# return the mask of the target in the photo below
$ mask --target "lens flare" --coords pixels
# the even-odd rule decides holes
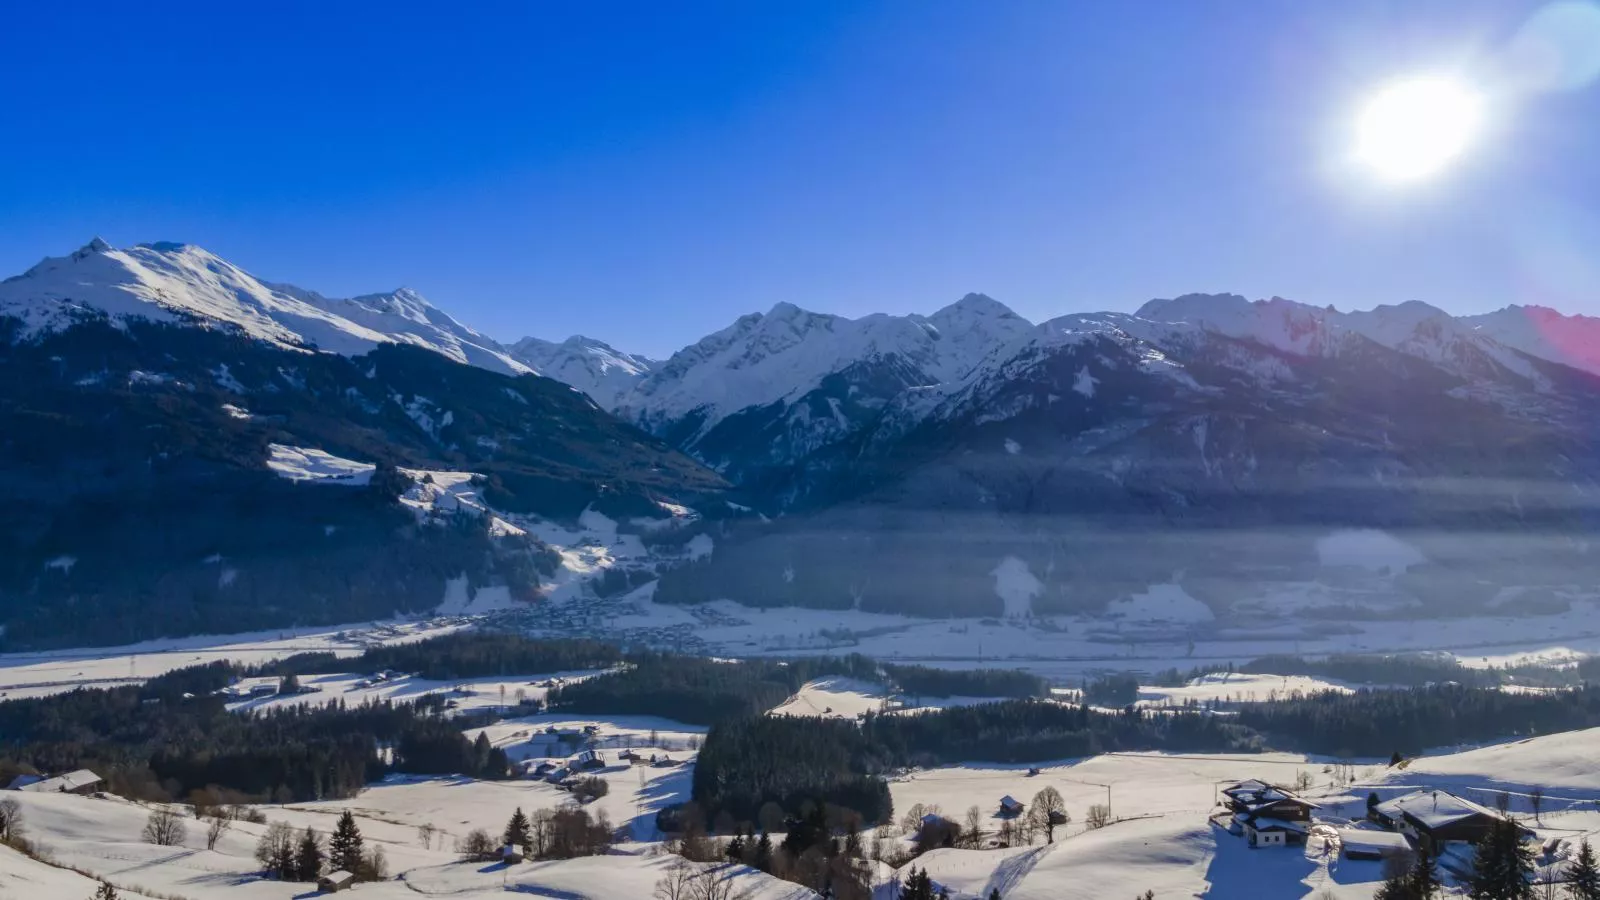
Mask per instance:
[[[1373,98],[1361,114],[1358,123],[1357,156],[1383,177],[1398,181],[1414,180],[1433,174],[1461,155],[1469,146],[1482,125],[1482,100],[1474,91],[1462,83],[1446,78],[1419,78],[1390,86]]]

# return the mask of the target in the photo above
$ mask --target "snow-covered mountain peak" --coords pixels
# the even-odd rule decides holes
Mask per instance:
[[[1212,294],[1192,293],[1168,299],[1151,299],[1134,313],[1135,317],[1157,321],[1193,321],[1203,319],[1223,319],[1234,318],[1247,313],[1252,303],[1243,296],[1229,293]]]
[[[982,293],[968,293],[959,300],[940,309],[928,317],[932,322],[955,321],[991,318],[1017,317],[1016,313],[1004,304]]]
[[[1161,299],[1149,301],[1135,313],[1135,317],[1160,322],[1182,322],[1236,338],[1251,340],[1268,347],[1300,355],[1323,355],[1336,352],[1338,327],[1335,323],[1336,313],[1278,297],[1267,300],[1250,301],[1237,294],[1190,294],[1167,300]]]
[[[98,239],[68,257],[48,258],[19,276],[0,282],[0,315],[21,319],[24,335],[65,328],[86,318],[106,317],[114,322],[134,318],[211,327],[232,327],[251,337],[286,347],[356,355],[385,342],[408,343],[434,350],[458,361],[514,374],[529,370],[513,360],[494,342],[461,325],[410,291],[346,300],[331,300],[312,291],[264,282],[198,245],[169,242],[147,243],[119,250]]]
[[[649,375],[623,404],[625,412],[652,428],[694,416],[703,435],[735,413],[798,402],[826,382],[848,392],[848,400],[865,410],[879,408],[901,389],[949,382],[964,376],[996,346],[1018,338],[1034,327],[1002,304],[982,295],[971,294],[929,316],[874,314],[855,319],[809,311],[788,302],[776,304],[767,314],[752,314],[682,350]],[[829,410],[824,425],[835,429],[844,413]],[[820,422],[809,411],[799,416],[806,423]],[[840,388],[840,375],[849,386]]]
[[[512,356],[541,375],[561,381],[585,393],[604,409],[613,410],[657,364],[647,358],[619,351],[605,342],[580,335],[574,335],[558,343],[528,336],[511,345],[508,350]]]
[[[1566,315],[1548,307],[1533,305],[1525,306],[1513,305],[1490,313],[1462,318],[1457,320],[1478,334],[1530,356],[1562,364],[1594,374],[1600,374],[1600,318],[1578,315]]]

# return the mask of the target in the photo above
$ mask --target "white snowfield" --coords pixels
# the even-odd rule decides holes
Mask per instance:
[[[991,697],[904,695],[891,694],[884,686],[843,677],[834,676],[811,680],[783,703],[768,712],[773,715],[808,717],[857,719],[869,712],[893,714],[913,714],[958,706],[969,706],[996,702],[1002,698]]]
[[[1416,759],[1400,770],[1375,761],[1354,766],[1355,784],[1336,784],[1328,761],[1290,754],[1232,755],[1130,753],[1043,764],[1041,774],[1029,777],[1026,765],[971,764],[918,771],[890,783],[897,815],[924,803],[959,821],[974,804],[987,834],[995,833],[998,798],[1009,794],[1026,804],[1047,784],[1061,792],[1073,821],[1056,829],[1055,843],[990,850],[939,849],[914,861],[959,900],[983,900],[996,888],[1008,900],[1130,900],[1151,889],[1159,897],[1253,900],[1264,898],[1370,900],[1381,881],[1382,864],[1343,859],[1315,837],[1307,848],[1248,849],[1244,841],[1209,823],[1221,787],[1251,777],[1284,784],[1307,772],[1320,819],[1336,823],[1363,814],[1368,791],[1388,797],[1419,789],[1443,789],[1474,798],[1502,789],[1513,792],[1513,807],[1543,839],[1567,843],[1600,833],[1600,776],[1591,762],[1600,728]],[[692,767],[622,767],[613,760],[597,774],[610,784],[610,794],[588,806],[643,837],[606,857],[508,866],[454,861],[453,840],[476,827],[496,832],[517,806],[527,811],[572,803],[570,795],[537,781],[479,782],[471,779],[395,777],[348,800],[258,807],[269,819],[326,833],[346,808],[354,814],[368,843],[383,845],[394,879],[358,887],[358,897],[391,898],[446,895],[474,900],[511,892],[574,900],[638,900],[649,897],[670,857],[652,856],[654,811],[687,798]],[[213,850],[205,851],[203,829],[192,819],[180,847],[155,847],[138,839],[150,807],[112,797],[17,793],[29,831],[57,860],[126,889],[194,900],[305,897],[309,886],[263,880],[258,875],[252,849],[265,826],[237,822]],[[89,897],[94,882],[0,848],[0,897]],[[814,896],[797,887],[740,867],[718,867],[755,900],[794,900]],[[692,736],[696,730],[660,720],[564,720],[562,728],[596,724],[603,737],[641,737],[654,725],[664,734]],[[517,732],[546,722],[541,718],[498,724],[489,731],[496,744],[511,748],[528,743]],[[1091,831],[1082,825],[1088,805],[1106,802],[1109,789],[1113,823]],[[1527,788],[1546,788],[1542,817],[1533,820]],[[418,828],[427,823],[439,831],[424,847]],[[889,872],[883,871],[875,895],[887,900]],[[34,886],[68,893],[27,893]]]
[[[323,483],[356,486],[369,484],[376,464],[360,462],[339,457],[320,449],[297,447],[273,443],[269,445],[268,468],[280,477],[297,482]]]
[[[997,887],[1004,898],[1135,898],[1152,889],[1158,897],[1198,897],[1228,900],[1283,898],[1370,900],[1382,881],[1381,863],[1343,859],[1317,837],[1305,848],[1248,848],[1243,840],[1209,824],[1220,787],[1252,777],[1287,785],[1306,772],[1314,784],[1306,795],[1320,806],[1317,818],[1337,824],[1364,817],[1368,792],[1387,798],[1420,789],[1450,791],[1487,805],[1500,789],[1511,793],[1512,810],[1545,841],[1559,841],[1564,854],[1583,836],[1600,842],[1600,774],[1592,759],[1600,728],[1418,758],[1401,770],[1375,760],[1354,765],[1354,784],[1333,783],[1338,770],[1329,760],[1281,753],[1245,756],[1121,753],[1044,766],[1038,776],[1028,776],[1026,765],[969,764],[916,772],[890,783],[897,815],[917,804],[936,806],[944,816],[962,822],[969,806],[978,806],[986,833],[999,828],[998,799],[1009,794],[1025,804],[1043,787],[1057,788],[1073,821],[1057,829],[1055,844],[995,850],[940,849],[914,862],[961,900],[984,897]],[[1089,805],[1109,802],[1114,822],[1102,830],[1087,830],[1082,821]],[[1543,787],[1542,815],[1535,821],[1530,793]]]
[[[552,689],[548,683],[557,679],[568,685],[595,676],[600,671],[586,670],[509,678],[499,677],[472,678],[445,681],[406,676],[375,680],[372,673],[343,673],[300,676],[299,681],[305,693],[283,696],[273,695],[252,699],[244,699],[228,704],[231,710],[254,710],[290,706],[321,706],[343,701],[348,707],[370,702],[412,702],[425,696],[443,695],[459,710],[487,709],[516,706],[522,700],[544,702]],[[279,685],[276,677],[242,679],[238,686],[247,690],[253,684]]]
[[[795,694],[769,712],[774,715],[828,718],[857,718],[869,712],[880,712],[886,710],[890,694],[880,685],[843,677],[827,677],[808,682]]]
[[[1257,702],[1290,697],[1295,694],[1306,695],[1328,691],[1351,693],[1353,688],[1341,682],[1304,676],[1289,676],[1218,672],[1201,676],[1180,687],[1140,686],[1138,704],[1148,706],[1182,706],[1190,704]]]
[[[249,666],[304,652],[332,652],[340,656],[356,656],[369,646],[409,642],[444,635],[465,627],[464,621],[444,619],[426,622],[408,621],[356,624],[342,627],[293,629],[224,636],[202,636],[148,641],[114,648],[95,648],[0,655],[0,698],[12,699],[53,694],[81,687],[103,687],[136,682],[176,669],[228,659]]]
[[[91,900],[100,885],[100,881],[74,871],[34,860],[11,848],[0,845],[0,900],[24,900],[64,898]],[[126,900],[152,900],[145,895],[122,889],[118,895]]]
[[[638,900],[649,897],[671,857],[645,855],[651,844],[623,844],[608,856],[508,866],[456,860],[453,837],[480,826],[496,834],[519,802],[527,812],[540,797],[515,791],[521,783],[509,783],[503,794],[473,790],[474,782],[460,780],[452,797],[444,784],[436,797],[403,797],[418,806],[400,810],[366,804],[391,786],[377,786],[349,802],[261,808],[271,821],[283,821],[298,829],[314,827],[326,836],[346,807],[354,814],[368,847],[383,847],[392,879],[357,886],[352,895],[386,900],[441,895],[477,900],[514,893],[579,900]],[[56,861],[115,884],[130,900],[144,900],[138,889],[163,897],[190,900],[286,900],[317,895],[313,885],[263,879],[252,854],[266,826],[237,821],[212,850],[205,849],[204,824],[190,819],[181,846],[160,847],[142,842],[139,837],[150,808],[108,796],[18,794],[31,837],[43,843]],[[0,846],[0,896],[10,900],[89,900],[97,884],[85,875],[39,863]],[[719,867],[718,872],[757,900],[799,900],[816,895],[745,867]],[[426,821],[444,829],[424,848],[415,824]],[[50,890],[28,893],[36,884]]]
[[[1231,874],[1215,866],[1218,844],[1203,816],[1188,822],[1174,816],[1125,822],[1053,844],[1020,849],[988,850],[938,849],[922,856],[914,866],[926,869],[934,882],[949,889],[953,898],[986,898],[996,888],[1006,900],[1091,900],[1135,898],[1152,889],[1158,897],[1280,897],[1288,894],[1231,893],[1228,884],[1211,884],[1219,876],[1228,879]],[[1240,888],[1252,881],[1249,870],[1240,870],[1235,877]]]

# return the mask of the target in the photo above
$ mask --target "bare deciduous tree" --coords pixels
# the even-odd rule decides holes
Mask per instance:
[[[0,843],[9,843],[22,837],[23,831],[23,815],[22,808],[19,802],[12,798],[0,799]]]
[[[1034,831],[1043,831],[1047,837],[1047,842],[1052,843],[1054,828],[1059,824],[1065,824],[1067,817],[1064,800],[1056,788],[1047,786],[1035,795],[1027,811],[1027,818]]]
[[[913,834],[920,829],[922,819],[929,811],[922,803],[916,803],[908,808],[901,821],[901,831],[906,834]]]
[[[141,836],[145,842],[163,846],[172,846],[181,843],[186,836],[187,830],[183,821],[177,814],[166,808],[159,808],[151,812]]]
[[[209,821],[206,833],[206,848],[213,851],[220,838],[231,826],[232,822],[221,810],[217,810]]]
[[[1545,798],[1545,793],[1542,786],[1535,786],[1530,789],[1529,796],[1530,803],[1536,822],[1542,822],[1541,817],[1543,802]]]
[[[294,832],[286,822],[272,822],[259,840],[255,852],[255,858],[269,875],[279,878],[285,878],[294,867],[296,849]]]
[[[425,849],[431,849],[437,829],[432,823],[426,823],[419,826],[417,830],[419,842],[423,845]]]
[[[657,900],[692,900],[691,887],[697,873],[693,865],[680,857],[675,859],[669,864],[663,877],[655,882],[653,896]]]
[[[487,832],[480,828],[471,831],[457,843],[456,850],[459,856],[465,861],[486,861],[494,858],[498,849],[496,844]]]
[[[1105,827],[1109,823],[1110,811],[1108,807],[1102,804],[1095,804],[1090,807],[1086,815],[1085,824],[1091,830]]]
[[[982,811],[977,805],[973,805],[968,808],[965,817],[963,835],[969,846],[976,849],[982,846]]]

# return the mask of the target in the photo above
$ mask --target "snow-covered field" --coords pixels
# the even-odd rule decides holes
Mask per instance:
[[[496,833],[517,803],[535,809],[537,796],[507,785],[504,793],[487,794],[463,780],[453,796],[448,784],[408,794],[406,785],[377,785],[350,802],[261,808],[270,820],[327,832],[344,809],[351,809],[368,845],[384,848],[392,879],[358,886],[353,896],[396,900],[441,894],[471,900],[520,893],[577,900],[638,900],[649,897],[670,857],[647,855],[653,844],[624,844],[605,857],[515,865],[458,862],[450,835],[434,836],[430,847],[423,846],[414,822],[432,821],[454,834],[479,826]],[[190,821],[181,846],[161,847],[140,842],[139,835],[150,809],[124,800],[64,795],[19,794],[30,832],[58,864],[78,869],[117,885],[130,900],[144,900],[137,887],[161,897],[206,900],[241,897],[271,900],[316,896],[313,885],[262,880],[252,854],[266,826],[237,821],[212,850],[206,850],[202,823]],[[71,871],[37,862],[0,847],[0,896],[10,900],[90,900],[95,881]],[[756,900],[793,900],[810,895],[793,885],[741,867],[729,867],[724,873]]]
[[[1293,695],[1333,691],[1348,693],[1353,689],[1341,682],[1304,676],[1290,676],[1218,672],[1201,676],[1180,687],[1141,687],[1139,704],[1150,706],[1181,706],[1186,704],[1231,703],[1264,701]]]
[[[34,653],[0,654],[0,699],[47,695],[81,687],[136,683],[171,670],[223,660],[251,665],[306,652],[329,652],[352,658],[371,646],[415,641],[447,634],[470,624],[463,620],[436,619],[428,621],[398,620],[386,623],[367,623],[334,628],[293,629],[220,636],[200,636],[152,641],[118,647],[77,649]]]
[[[1354,783],[1338,781],[1340,769],[1326,761],[1289,754],[1250,756],[1155,754],[1111,754],[1045,766],[1037,776],[1028,776],[1026,766],[962,765],[917,772],[890,783],[897,812],[920,803],[960,822],[971,805],[980,808],[985,830],[996,828],[998,799],[1008,794],[1026,803],[1047,784],[1062,793],[1073,823],[1057,830],[1055,845],[989,850],[940,849],[915,861],[958,898],[981,898],[997,887],[1006,899],[1131,898],[1153,889],[1157,897],[1199,897],[1227,900],[1334,897],[1338,900],[1369,900],[1381,882],[1382,864],[1344,859],[1316,837],[1304,848],[1248,849],[1243,840],[1209,824],[1219,788],[1248,777],[1289,784],[1302,772],[1312,776],[1309,797],[1320,805],[1319,818],[1336,822],[1363,816],[1369,791],[1386,798],[1421,788],[1447,790],[1487,804],[1500,789],[1512,794],[1512,809],[1545,840],[1600,839],[1600,773],[1593,761],[1600,728],[1421,758],[1399,770],[1376,761],[1353,767]],[[1083,827],[1084,810],[1109,798],[1115,821],[1100,831]],[[1543,788],[1542,815],[1533,817],[1531,791]]]
[[[886,661],[916,663],[951,669],[1021,668],[1065,684],[1108,671],[1157,672],[1168,668],[1245,662],[1270,654],[1326,655],[1445,651],[1465,661],[1512,659],[1555,652],[1600,654],[1600,603],[1580,600],[1567,615],[1476,617],[1445,620],[1347,621],[1334,628],[1291,622],[1263,622],[1259,628],[1199,632],[1174,622],[1169,637],[1152,638],[1148,632],[1130,631],[1121,639],[1108,620],[1062,617],[1037,622],[1024,619],[938,620],[851,610],[819,610],[788,607],[758,610],[723,600],[694,607],[653,603],[649,584],[607,611],[604,620],[608,632],[623,629],[686,629],[712,655],[736,657],[860,653]]]
[[[544,702],[552,688],[547,684],[555,678],[570,684],[594,676],[599,671],[574,671],[526,676],[473,678],[445,681],[411,677],[400,677],[374,682],[370,673],[344,673],[304,676],[299,679],[305,693],[286,696],[271,695],[253,699],[243,699],[228,705],[233,710],[255,710],[292,705],[323,705],[340,701],[351,706],[373,701],[412,701],[427,695],[444,694],[461,710],[514,707],[524,700]],[[236,687],[248,690],[252,685],[262,684],[275,687],[279,681],[276,677],[243,678]]]
[[[958,706],[967,706],[997,702],[1000,698],[995,697],[896,695],[889,692],[884,686],[843,677],[825,677],[806,683],[797,693],[769,712],[775,715],[855,719],[869,712],[910,714]]]
[[[1210,824],[1219,787],[1249,777],[1288,782],[1304,771],[1312,776],[1311,799],[1320,804],[1319,817],[1332,821],[1362,813],[1369,790],[1388,796],[1425,786],[1470,795],[1504,789],[1513,793],[1513,805],[1546,841],[1600,834],[1600,775],[1592,761],[1600,729],[1419,758],[1402,770],[1375,763],[1355,766],[1353,785],[1336,781],[1337,768],[1292,753],[1245,756],[1136,753],[1048,763],[1033,777],[1024,766],[964,765],[915,772],[890,784],[897,812],[924,803],[958,819],[976,804],[987,831],[998,827],[991,815],[1000,795],[1011,794],[1026,803],[1047,784],[1062,792],[1074,822],[1057,830],[1055,844],[988,850],[943,849],[914,861],[960,900],[985,897],[996,887],[1007,900],[1131,899],[1150,889],[1159,897],[1253,900],[1260,898],[1370,900],[1381,879],[1381,864],[1342,859],[1314,838],[1308,847],[1248,849],[1243,841]],[[328,831],[342,811],[351,810],[368,842],[384,846],[393,879],[357,887],[358,896],[385,898],[447,895],[472,900],[511,892],[574,900],[637,900],[648,897],[670,858],[654,855],[650,842],[623,843],[612,856],[511,866],[456,862],[453,841],[474,827],[496,831],[516,806],[528,811],[572,802],[569,794],[532,780],[492,783],[454,778],[393,778],[349,800],[258,807],[271,820]],[[58,861],[131,890],[191,899],[307,897],[307,887],[259,879],[253,847],[265,827],[239,821],[212,850],[204,849],[203,829],[192,820],[181,847],[157,847],[138,840],[149,807],[116,798],[17,793],[30,833]],[[690,768],[611,768],[601,771],[612,792],[589,807],[652,838],[641,826],[659,808],[687,796]],[[0,897],[89,897],[95,884],[83,875],[38,863],[0,847]],[[723,870],[756,900],[798,900],[809,895],[797,887],[740,867]],[[690,736],[695,730],[652,720],[599,721],[604,734],[640,736],[648,729]],[[1083,827],[1084,810],[1106,800],[1109,786],[1114,822],[1099,831]],[[543,719],[494,725],[496,743],[516,747],[524,730]],[[1534,821],[1528,791],[1545,787],[1543,814]],[[439,831],[425,847],[418,828],[431,823]]]

